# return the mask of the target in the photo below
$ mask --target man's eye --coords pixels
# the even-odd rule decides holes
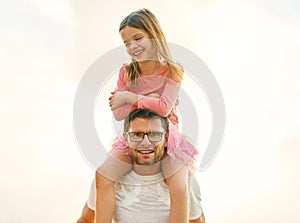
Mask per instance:
[[[144,134],[140,132],[136,132],[135,131],[134,136],[139,137],[140,137]]]
[[[151,136],[156,137],[154,136],[159,136],[161,134],[158,132],[151,132]]]
[[[138,37],[134,40],[139,41],[143,38],[142,37]]]

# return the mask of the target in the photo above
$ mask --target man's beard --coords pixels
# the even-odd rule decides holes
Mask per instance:
[[[162,154],[161,154],[157,152],[161,150],[160,149],[156,147],[155,150],[154,154],[155,154],[154,158],[151,160],[141,160],[141,158],[140,158],[132,152],[130,151],[133,162],[139,165],[146,165],[150,166],[155,164],[163,159],[164,149],[162,149]],[[134,151],[137,153],[139,153],[136,150]]]
[[[146,165],[150,166],[153,165],[158,162],[161,161],[162,158],[158,156],[155,156],[153,160],[140,160],[139,157],[135,156],[132,157],[132,158],[135,163],[139,165]]]

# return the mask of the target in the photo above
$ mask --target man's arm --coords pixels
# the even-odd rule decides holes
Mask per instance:
[[[200,217],[196,219],[192,220],[189,220],[189,223],[205,223],[205,218],[203,212]]]
[[[189,189],[190,201],[189,212],[190,216],[193,220],[189,220],[189,223],[204,223],[206,222],[205,219],[201,205],[201,195],[199,183],[194,175],[191,175],[189,178]],[[195,219],[192,218],[194,218],[200,215],[200,217],[198,217]]]
[[[86,203],[82,211],[81,216],[77,221],[76,223],[94,223],[94,218],[95,214],[94,210],[90,209],[87,205]]]

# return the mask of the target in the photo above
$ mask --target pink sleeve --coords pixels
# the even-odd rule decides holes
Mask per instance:
[[[160,98],[156,98],[144,96],[142,95],[138,95],[138,108],[144,109],[148,109],[153,111],[160,115],[165,117],[169,115],[176,103],[177,102],[178,94],[180,87],[180,83],[174,82],[176,81],[168,80],[166,84],[163,92]]]
[[[131,112],[137,108],[136,106],[127,103],[117,108],[113,111],[113,114],[116,120],[119,121],[120,121],[126,118],[130,113]],[[120,70],[116,88],[115,87],[115,91],[124,91],[129,90],[124,78],[125,78],[126,67],[124,65]]]

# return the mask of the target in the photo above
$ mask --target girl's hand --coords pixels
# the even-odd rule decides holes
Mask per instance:
[[[152,93],[147,95],[149,97],[157,98],[160,98],[160,94],[156,93]]]
[[[116,108],[121,106],[127,103],[134,104],[136,103],[137,99],[137,95],[134,94],[134,93],[127,91],[116,91],[111,93],[112,95],[113,96],[109,97],[109,104],[111,108],[111,110],[115,110]]]
[[[125,91],[114,91],[116,92],[111,92],[112,96],[109,97],[109,104],[111,108],[111,110],[113,110],[118,107],[126,103],[126,98],[124,92]]]

